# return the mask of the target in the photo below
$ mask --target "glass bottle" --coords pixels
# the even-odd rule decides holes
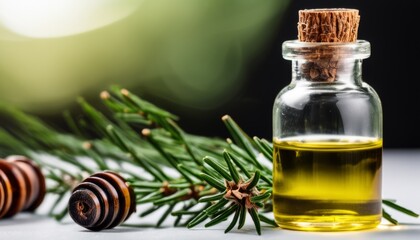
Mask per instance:
[[[273,176],[274,214],[277,224],[283,228],[308,231],[340,231],[373,228],[381,222],[382,125],[382,109],[380,100],[374,89],[362,81],[362,60],[370,56],[370,42],[359,40],[353,43],[309,43],[292,40],[284,42],[282,52],[285,59],[292,61],[292,81],[276,97],[273,109]]]

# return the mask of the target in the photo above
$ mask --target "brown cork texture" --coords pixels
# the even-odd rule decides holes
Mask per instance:
[[[360,20],[359,11],[355,9],[343,9],[337,8],[335,9],[313,9],[301,10],[299,11],[298,34],[299,41],[304,42],[341,42],[345,43],[350,42],[355,42],[357,39],[358,26]]]
[[[358,28],[360,20],[359,11],[355,9],[331,8],[333,9],[308,9],[299,11],[298,34],[298,38],[300,42],[321,43],[351,43],[356,42],[357,38]],[[301,66],[301,71],[304,78],[311,81],[322,82],[333,82],[337,80],[341,67],[341,54],[333,48],[327,45],[320,45],[316,50],[307,52],[305,57],[308,61]]]

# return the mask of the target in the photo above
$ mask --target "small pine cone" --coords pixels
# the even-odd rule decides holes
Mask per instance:
[[[33,163],[33,161],[23,156],[10,156],[5,159],[7,160],[0,159],[0,219],[11,217],[22,211],[34,211],[42,202],[45,196],[46,190],[45,178],[42,173],[39,167]]]
[[[87,178],[81,183],[75,187],[69,201],[68,207],[71,218],[79,225],[93,231],[99,231],[103,229],[110,229],[119,225],[127,219],[136,209],[134,190],[126,184],[126,180],[116,173],[109,171],[105,171],[94,174]]]

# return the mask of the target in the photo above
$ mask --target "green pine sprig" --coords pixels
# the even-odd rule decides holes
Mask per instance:
[[[256,137],[250,138],[229,115],[221,117],[232,138],[225,141],[221,139],[194,135],[185,132],[177,124],[178,117],[144,100],[124,89],[114,86],[100,94],[107,111],[99,111],[82,98],[77,100],[84,113],[80,116],[74,116],[68,111],[62,114],[72,133],[61,132],[49,126],[39,119],[8,106],[0,106],[0,113],[8,122],[7,126],[0,127],[0,148],[3,154],[21,154],[32,158],[40,165],[51,183],[48,187],[48,192],[56,197],[49,214],[57,219],[61,219],[67,215],[67,208],[60,203],[68,201],[69,194],[74,187],[86,177],[95,172],[103,170],[111,170],[123,174],[134,190],[137,204],[147,204],[151,206],[137,215],[143,218],[159,210],[163,212],[156,223],[157,228],[171,216],[175,226],[186,226],[191,228],[203,223],[205,227],[210,227],[229,220],[225,233],[232,230],[236,225],[239,230],[243,227],[247,216],[251,218],[258,234],[261,234],[261,223],[277,226],[271,216],[272,208],[272,158],[273,146],[269,141]],[[389,200],[383,199],[384,206],[417,218],[417,214]],[[383,217],[394,224],[399,224],[384,208]],[[162,169],[171,169],[170,173]]]

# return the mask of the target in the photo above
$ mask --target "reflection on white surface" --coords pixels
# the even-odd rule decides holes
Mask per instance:
[[[402,225],[398,225],[384,224],[380,224],[377,228],[378,230],[389,231],[398,231],[406,229],[407,227]]]
[[[136,10],[143,0],[0,0],[0,28],[3,27],[16,34],[28,37],[37,38],[45,38],[58,37],[76,34],[96,29],[115,22],[128,16]]]

